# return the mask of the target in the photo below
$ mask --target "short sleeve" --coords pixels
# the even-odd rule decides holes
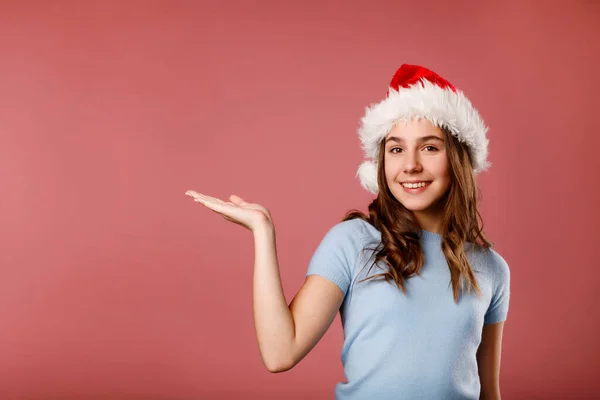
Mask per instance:
[[[509,308],[510,294],[510,270],[507,263],[501,256],[494,252],[493,251],[494,277],[494,290],[490,304],[484,318],[484,324],[492,324],[502,322],[506,320]]]
[[[322,240],[311,258],[306,275],[319,275],[329,280],[338,286],[345,295],[347,292],[352,280],[352,272],[360,250],[360,240],[356,234],[356,221],[350,220],[337,224],[329,230]]]

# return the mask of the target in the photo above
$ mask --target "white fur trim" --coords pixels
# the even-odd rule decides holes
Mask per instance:
[[[377,164],[380,142],[398,122],[418,118],[426,119],[436,126],[440,127],[444,126],[457,138],[468,145],[475,174],[490,167],[487,161],[487,151],[488,142],[486,135],[488,129],[477,111],[461,90],[455,92],[449,89],[444,89],[424,79],[420,83],[413,85],[408,88],[400,88],[398,92],[390,87],[388,97],[379,103],[367,107],[358,132],[365,155],[372,165],[367,167],[362,163],[357,173],[364,188],[375,195],[378,191],[377,186]],[[373,182],[375,187],[373,192]]]
[[[377,163],[370,161],[364,161],[359,167],[357,174],[362,185],[366,189],[373,194],[378,194],[377,171]]]

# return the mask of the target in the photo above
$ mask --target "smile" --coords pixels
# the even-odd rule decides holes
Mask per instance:
[[[428,186],[431,182],[417,182],[409,183],[405,182],[407,183],[401,183],[401,185],[405,188],[411,189],[415,189],[424,187]]]

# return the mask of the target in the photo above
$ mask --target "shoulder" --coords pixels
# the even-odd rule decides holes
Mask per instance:
[[[510,280],[510,268],[507,262],[497,251],[492,248],[484,249],[486,248],[478,248],[475,252],[474,260],[476,264],[476,269],[484,271],[488,274],[493,276],[494,280],[498,282],[505,282]]]
[[[493,270],[496,276],[503,277],[508,277],[510,274],[510,269],[508,264],[504,258],[497,252],[493,248],[489,248],[487,252],[487,259],[489,264]]]
[[[358,219],[354,219],[337,223],[329,229],[314,252],[309,264],[307,275],[320,275],[328,279],[337,284],[345,294],[351,283],[355,271],[355,267],[366,244],[368,239],[377,234],[375,228],[365,221]]]
[[[357,253],[365,247],[369,243],[375,242],[381,238],[380,234],[374,226],[367,222],[358,218],[337,223],[329,229],[322,241],[321,246],[329,249],[334,248],[342,249],[346,252]]]
[[[344,241],[359,242],[364,242],[381,236],[380,234],[374,226],[367,222],[358,218],[347,220],[348,221],[339,222],[330,229],[327,235]]]

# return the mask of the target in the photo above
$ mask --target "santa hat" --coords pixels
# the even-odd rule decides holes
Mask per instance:
[[[462,142],[467,144],[475,173],[485,170],[489,165],[486,159],[488,141],[486,137],[487,128],[479,114],[462,92],[445,79],[430,70],[420,66],[403,64],[396,72],[390,84],[386,98],[380,102],[367,108],[358,132],[367,160],[360,165],[357,174],[363,187],[373,194],[378,194],[377,173],[377,164],[381,141],[399,121],[421,118],[427,119],[435,126],[446,129]]]

